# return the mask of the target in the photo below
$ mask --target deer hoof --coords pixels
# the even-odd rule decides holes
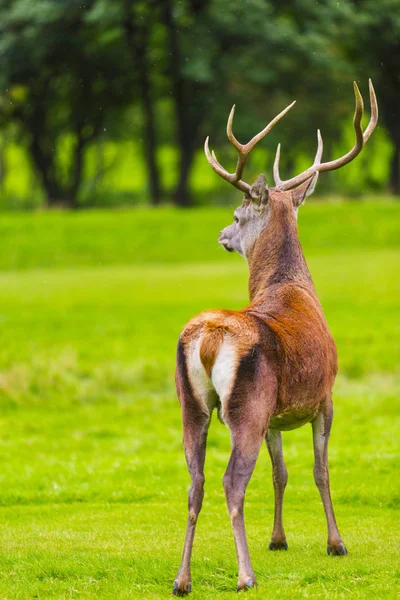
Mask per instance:
[[[178,583],[178,581],[175,581],[173,585],[173,595],[175,596],[182,597],[187,595],[191,592],[192,588],[192,587],[191,583],[183,584]]]
[[[271,541],[269,545],[269,550],[275,551],[278,550],[288,550],[288,545],[286,541]]]
[[[239,583],[237,587],[237,592],[244,591],[248,589],[253,587],[257,587],[257,583],[255,579],[256,578],[248,578],[245,583]]]
[[[348,552],[343,543],[342,543],[336,546],[327,545],[327,551],[328,555],[337,556],[344,556],[348,554]]]

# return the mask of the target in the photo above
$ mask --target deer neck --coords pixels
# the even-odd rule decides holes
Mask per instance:
[[[311,276],[304,256],[298,235],[297,219],[294,212],[285,202],[275,202],[271,209],[271,214],[267,225],[258,238],[248,262],[250,271],[249,284],[250,299],[252,303],[262,300],[272,286],[288,283],[294,283],[314,289]]]

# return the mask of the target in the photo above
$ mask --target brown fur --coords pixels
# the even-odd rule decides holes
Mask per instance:
[[[211,372],[215,362],[216,357],[223,340],[224,335],[227,331],[226,327],[222,324],[210,322],[206,322],[205,327],[205,334],[202,340],[200,348],[200,359],[204,367],[209,378],[211,377]]]
[[[187,324],[180,338],[180,359],[177,370],[177,388],[182,407],[185,449],[193,486],[197,485],[196,508],[191,507],[184,557],[176,582],[178,592],[186,590],[190,580],[190,558],[195,519],[200,509],[203,491],[202,484],[196,484],[193,463],[201,457],[200,480],[204,481],[205,436],[201,432],[207,430],[214,404],[199,397],[187,368],[188,358],[196,340],[201,339],[200,359],[208,378],[212,379],[214,366],[225,339],[236,353],[235,378],[228,398],[224,399],[224,419],[231,431],[233,450],[224,481],[225,489],[235,535],[239,564],[239,589],[256,584],[245,540],[243,514],[244,490],[251,475],[262,442],[270,428],[272,442],[269,447],[274,469],[274,484],[276,497],[274,530],[270,549],[287,548],[281,518],[283,494],[287,476],[283,458],[279,431],[296,428],[308,422],[313,422],[316,466],[316,482],[321,492],[328,523],[328,543],[333,553],[342,554],[346,552],[337,529],[329,494],[326,460],[326,448],[331,422],[331,392],[337,370],[336,348],[321,307],[299,242],[295,208],[302,200],[301,193],[269,191],[269,221],[257,238],[248,257],[250,305],[239,311],[222,310],[206,311],[195,317]],[[302,195],[308,187],[303,184]]]
[[[288,549],[282,522],[282,505],[287,476],[282,449],[281,430],[297,428],[308,422],[312,422],[314,454],[314,478],[323,502],[328,528],[328,554],[347,555],[338,530],[330,497],[327,448],[332,421],[332,388],[337,370],[336,348],[317,297],[298,237],[296,216],[298,208],[313,191],[320,172],[338,168],[355,159],[377,124],[378,108],[374,90],[370,79],[371,120],[364,133],[361,127],[363,101],[356,82],[354,86],[356,108],[353,122],[356,133],[356,144],[347,154],[333,161],[321,163],[323,144],[318,130],[318,146],[313,165],[301,174],[287,181],[281,181],[279,174],[279,145],[274,165],[274,177],[277,188],[270,190],[262,173],[251,186],[241,178],[251,149],[295,103],[290,105],[246,144],[240,144],[232,133],[233,107],[228,120],[227,136],[239,154],[234,175],[224,169],[209,148],[209,137],[205,142],[205,154],[213,170],[245,194],[242,204],[234,213],[235,221],[220,232],[219,242],[227,251],[236,251],[248,260],[250,272],[249,285],[250,305],[241,311],[207,311],[192,319],[185,328],[179,340],[176,381],[183,419],[183,441],[192,483],[189,494],[189,517],[182,561],[173,589],[174,595],[185,595],[191,591],[190,563],[196,523],[203,499],[204,467],[207,432],[213,408],[218,405],[215,394],[219,394],[219,406],[231,433],[232,452],[224,478],[224,487],[233,529],[239,569],[238,591],[256,585],[245,536],[243,509],[245,490],[253,471],[262,442],[265,437],[272,463],[275,498],[274,525],[270,550]]]
[[[209,378],[217,355],[224,338],[228,337],[233,340],[238,351],[239,357],[243,355],[258,342],[259,335],[257,323],[253,317],[248,314],[246,310],[241,311],[221,310],[216,310],[212,311],[206,311],[195,317],[190,321],[184,329],[180,337],[180,340],[186,350],[192,341],[201,336],[200,358]]]
[[[278,413],[291,410],[300,415],[310,414],[310,420],[316,413],[323,399],[329,395],[337,372],[337,358],[335,344],[328,327],[298,240],[297,223],[290,206],[290,193],[276,195],[271,191],[272,212],[271,221],[256,243],[250,262],[250,277],[249,284],[251,304],[247,309],[250,314],[257,315],[260,319],[277,337],[281,354],[280,359],[280,385],[277,405]]]

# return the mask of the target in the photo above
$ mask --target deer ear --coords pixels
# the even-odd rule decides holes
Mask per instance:
[[[260,204],[264,204],[268,202],[269,195],[268,186],[266,178],[264,174],[260,174],[257,178],[255,182],[251,185],[249,193],[251,200],[255,203]]]
[[[307,197],[313,193],[317,182],[319,173],[317,172],[303,183],[295,188],[292,193],[293,204],[297,208],[304,203],[306,197]]]

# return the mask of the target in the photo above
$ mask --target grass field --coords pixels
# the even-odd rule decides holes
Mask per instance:
[[[0,222],[1,343],[0,348],[0,599],[57,598],[168,599],[180,561],[186,522],[188,476],[181,446],[180,413],[173,382],[176,341],[187,318],[207,307],[240,307],[247,303],[247,268],[241,258],[224,253],[216,243],[219,230],[231,220],[231,209],[179,211],[132,211],[1,215]],[[330,446],[331,480],[337,519],[350,556],[338,559],[326,556],[326,529],[322,506],[312,475],[312,447],[310,426],[284,434],[284,452],[290,475],[283,512],[289,549],[288,553],[268,552],[273,512],[273,491],[267,450],[262,451],[246,497],[246,517],[249,545],[260,588],[247,592],[248,598],[398,598],[400,594],[400,276],[400,204],[385,202],[321,204],[310,201],[300,212],[301,238],[314,280],[338,346],[340,371],[335,390],[335,417]],[[206,493],[193,553],[193,599],[234,599],[237,573],[234,545],[221,482],[229,454],[229,431],[214,418],[211,428],[206,467]]]

